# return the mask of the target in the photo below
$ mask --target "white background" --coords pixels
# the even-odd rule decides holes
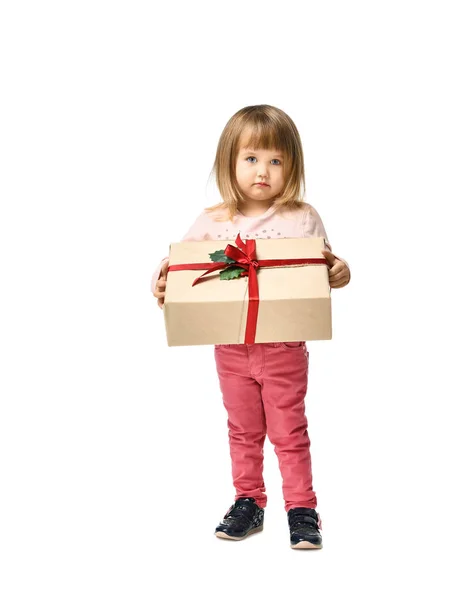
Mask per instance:
[[[425,597],[464,598],[464,579],[460,579],[465,530],[464,445],[464,253],[462,217],[465,203],[465,23],[462,2],[296,2],[81,2],[14,2],[1,8],[1,215],[0,226],[1,304],[0,534],[2,599],[99,599],[299,597],[376,599]],[[308,201],[320,212],[333,249],[351,265],[351,285],[333,292],[334,340],[310,343],[310,376],[307,403],[315,488],[323,524],[323,551],[291,551],[276,456],[267,441],[265,474],[268,497],[264,532],[239,543],[217,540],[212,531],[233,500],[226,422],[211,347],[167,348],[162,313],[150,292],[150,276],[172,241],[179,241],[201,210],[215,202],[208,181],[218,139],[228,119],[241,107],[264,102],[285,110],[297,125],[304,145]]]

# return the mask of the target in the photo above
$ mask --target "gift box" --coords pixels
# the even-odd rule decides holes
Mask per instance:
[[[327,265],[321,251],[325,248],[324,238],[297,238],[244,240],[238,235],[236,240],[209,241],[172,243],[170,247],[166,291],[163,308],[168,346],[253,343],[331,339],[331,300]]]

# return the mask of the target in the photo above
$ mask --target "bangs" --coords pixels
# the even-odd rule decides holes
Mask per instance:
[[[254,150],[262,148],[267,150],[271,150],[275,149],[283,152],[287,152],[286,138],[283,131],[279,131],[283,128],[278,123],[274,123],[269,120],[264,121],[259,120],[250,122],[246,126],[247,130],[244,134],[244,142],[238,141],[238,150],[241,142],[241,144],[244,148],[248,148]]]

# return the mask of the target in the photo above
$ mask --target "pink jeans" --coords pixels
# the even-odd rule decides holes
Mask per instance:
[[[273,445],[278,459],[283,482],[282,488],[286,511],[298,507],[317,508],[317,498],[312,486],[310,446],[305,413],[305,396],[307,391],[309,356],[305,342],[275,342],[269,343],[215,345],[215,358],[223,400],[228,416],[228,425],[233,481],[236,491],[235,500],[241,497],[253,497],[261,508],[265,507],[267,499],[263,477],[263,447],[266,434]]]

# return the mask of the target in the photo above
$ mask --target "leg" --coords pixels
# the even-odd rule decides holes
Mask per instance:
[[[224,405],[227,411],[230,451],[232,466],[233,483],[236,490],[235,501],[239,498],[250,497],[254,498],[259,507],[264,508],[267,500],[263,476],[263,447],[265,439],[266,429],[265,419],[261,396],[261,389],[259,384],[250,374],[248,349],[245,344],[223,346],[215,346],[215,358]]]
[[[262,378],[262,396],[267,424],[267,433],[277,455],[283,482],[283,492],[286,510],[297,507],[315,508],[317,504],[316,494],[313,490],[310,448],[310,441],[307,429],[307,419],[305,413],[305,400],[308,378],[308,353],[304,342],[277,343],[263,344],[265,366]]]

